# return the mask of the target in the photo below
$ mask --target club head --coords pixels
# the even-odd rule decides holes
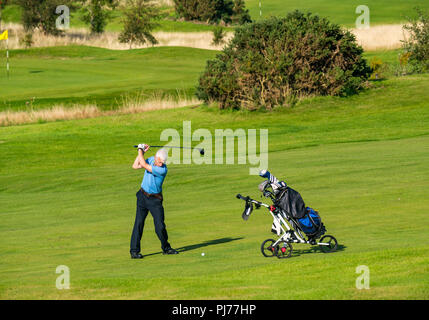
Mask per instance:
[[[258,188],[260,192],[264,192],[266,188],[269,183],[268,180],[267,180],[263,181],[263,182],[259,184]]]

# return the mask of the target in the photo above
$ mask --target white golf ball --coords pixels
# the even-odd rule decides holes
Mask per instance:
[[[203,253],[201,253],[202,256],[206,256],[205,255],[204,251]]]

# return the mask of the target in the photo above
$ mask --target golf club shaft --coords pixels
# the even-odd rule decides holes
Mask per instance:
[[[172,148],[189,149],[196,149],[201,153],[199,154],[204,155],[205,151],[204,153],[204,148],[188,147],[171,146],[150,146],[148,147],[164,148],[164,147],[167,148]],[[139,146],[135,145],[133,146],[136,148]]]
[[[200,148],[188,147],[171,146],[149,146],[152,147],[161,148],[165,147],[170,148],[174,148],[189,149],[196,149],[201,150]]]
[[[149,145],[149,147],[162,148],[174,148],[189,149],[195,149],[202,150],[201,148],[187,147],[171,146],[161,146]],[[134,144],[134,148],[136,148],[139,146],[135,145]]]

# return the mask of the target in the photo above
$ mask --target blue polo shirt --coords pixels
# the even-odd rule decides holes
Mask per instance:
[[[153,194],[160,193],[162,192],[162,185],[164,180],[167,173],[167,166],[164,164],[160,167],[154,165],[155,159],[153,156],[145,160],[147,164],[152,165],[152,172],[145,170],[144,176],[141,185],[141,187],[145,192]]]

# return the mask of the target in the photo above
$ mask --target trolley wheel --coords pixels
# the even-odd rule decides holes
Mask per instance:
[[[289,258],[291,256],[292,252],[293,249],[291,244],[285,241],[281,241],[278,245],[277,256],[279,259],[285,258]]]
[[[272,246],[276,241],[272,239],[268,239],[264,241],[261,246],[261,250],[262,254],[266,257],[274,257],[277,253],[277,247],[279,246],[274,247]]]
[[[326,253],[333,252],[337,250],[338,244],[336,238],[330,235],[325,235],[327,236],[323,236],[319,241],[319,243],[326,243],[329,245],[319,245],[320,249],[321,247],[322,252]]]

